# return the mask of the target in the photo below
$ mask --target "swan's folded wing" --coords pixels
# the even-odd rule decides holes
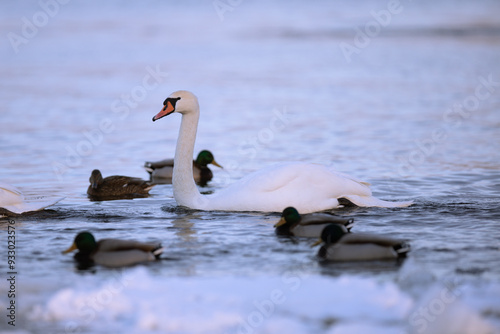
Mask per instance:
[[[271,192],[290,185],[304,189],[310,188],[312,186],[329,189],[334,188],[351,188],[353,192],[362,195],[370,195],[371,193],[367,183],[338,172],[332,170],[323,165],[311,163],[293,162],[286,162],[264,168],[246,176],[241,181],[254,191]]]
[[[300,175],[300,171],[296,168],[297,164],[289,163],[283,163],[263,168],[246,176],[236,183],[239,188],[244,188],[249,191],[257,193],[264,192],[273,192],[288,185]]]
[[[351,180],[360,184],[367,187],[370,187],[371,185],[370,183],[363,181],[360,180],[349,175],[339,172],[331,170],[330,171],[344,178]]]
[[[234,190],[245,189],[251,193],[264,195],[267,193],[280,193],[280,196],[287,196],[302,197],[302,200],[327,199],[327,200],[339,198],[345,194],[354,194],[361,197],[367,196],[371,196],[371,191],[365,182],[359,181],[332,170],[323,165],[309,163],[293,162],[291,163],[282,163],[262,169],[245,177],[231,186]]]

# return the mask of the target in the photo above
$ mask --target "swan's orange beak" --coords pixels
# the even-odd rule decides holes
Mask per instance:
[[[175,110],[175,101],[174,103],[169,99],[167,99],[164,104],[164,106],[162,110],[156,115],[151,119],[154,121],[155,121],[174,112]]]

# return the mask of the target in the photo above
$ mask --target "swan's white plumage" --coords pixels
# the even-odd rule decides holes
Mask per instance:
[[[40,196],[25,198],[21,191],[13,186],[2,182],[0,182],[0,207],[9,211],[15,214],[21,214],[27,212],[36,211],[41,210],[47,207],[55,204],[63,198],[53,199],[48,199],[44,196]]]
[[[323,165],[302,162],[284,163],[262,169],[245,177],[226,188],[205,196],[200,194],[194,182],[192,175],[192,159],[199,116],[199,107],[197,99],[192,93],[185,91],[178,91],[171,94],[169,98],[180,98],[176,104],[175,111],[182,114],[182,120],[176,149],[173,178],[174,197],[178,205],[204,210],[240,211],[280,212],[286,207],[293,206],[301,213],[310,213],[335,208],[339,206],[338,198],[345,198],[359,206],[398,207],[410,206],[413,202],[388,202],[373,197],[368,183],[357,180],[347,175],[336,172]],[[165,108],[153,119],[158,119],[168,114],[164,112]]]
[[[208,196],[212,209],[220,210],[281,212],[285,207],[292,206],[302,213],[315,212],[333,208],[339,205],[337,199],[342,197],[346,194],[357,194],[361,197],[371,196],[371,192],[368,186],[356,180],[344,177],[322,165],[307,163],[293,162],[275,165],[250,174],[228,187]]]

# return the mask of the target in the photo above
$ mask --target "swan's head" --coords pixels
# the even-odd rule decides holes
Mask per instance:
[[[152,120],[155,121],[170,114],[174,112],[178,112],[184,114],[191,112],[195,110],[199,110],[198,100],[196,96],[192,93],[184,90],[180,90],[173,93],[164,101],[162,110],[158,114],[154,116]]]

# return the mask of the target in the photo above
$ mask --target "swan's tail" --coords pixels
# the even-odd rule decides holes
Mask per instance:
[[[385,201],[372,196],[345,195],[347,196],[342,196],[342,198],[345,198],[350,201],[354,204],[361,207],[383,207],[387,208],[400,207],[407,207],[413,204],[413,201],[393,202],[389,201]]]

